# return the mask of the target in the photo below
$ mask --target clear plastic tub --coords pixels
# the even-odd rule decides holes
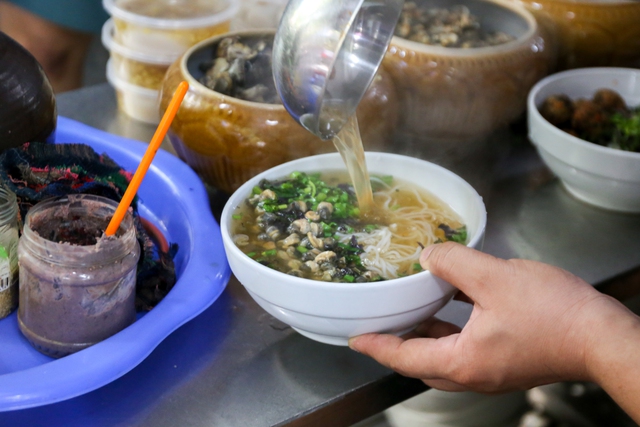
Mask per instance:
[[[16,195],[4,187],[0,187],[0,320],[8,315],[18,306],[18,267],[17,248],[19,236],[19,232],[18,207]]]
[[[198,42],[212,36],[229,32],[231,22],[239,8],[239,2],[232,0],[110,0],[103,0],[103,6],[113,17],[116,30],[115,39],[123,45],[131,49],[144,52],[171,55],[179,55]]]
[[[139,86],[156,90],[160,90],[164,76],[168,68],[180,56],[173,54],[169,55],[151,54],[134,50],[127,47],[117,42],[114,38],[114,32],[115,28],[113,20],[109,19],[104,25],[102,29],[102,43],[109,52],[112,60],[112,66],[117,76],[127,82]]]
[[[116,92],[118,108],[130,117],[139,121],[151,124],[158,124],[160,120],[159,107],[159,90],[155,90],[132,84],[119,77],[115,71],[113,66],[112,59],[107,60],[106,75],[108,82],[115,88]]]
[[[239,11],[232,21],[231,27],[233,31],[240,30],[247,30],[269,28],[277,28],[281,17],[289,0],[243,0]]]

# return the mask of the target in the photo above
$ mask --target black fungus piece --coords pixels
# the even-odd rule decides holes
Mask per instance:
[[[356,239],[355,235],[352,235],[349,244],[350,246],[358,249],[359,250],[358,253],[364,252],[364,249],[362,245],[358,243],[357,239]]]
[[[445,224],[441,224],[437,227],[442,230],[443,230],[447,239],[451,239],[452,236],[456,234],[456,230],[452,229],[452,228]]]

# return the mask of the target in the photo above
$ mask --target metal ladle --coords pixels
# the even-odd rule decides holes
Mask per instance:
[[[287,111],[306,129],[323,139],[332,139],[353,114],[375,75],[394,33],[404,0],[290,0],[284,12],[275,36],[273,51],[273,72],[276,88]]]

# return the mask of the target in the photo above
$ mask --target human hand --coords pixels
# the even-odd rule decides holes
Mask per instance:
[[[564,380],[591,380],[588,367],[589,351],[604,331],[598,320],[625,309],[620,303],[602,294],[581,279],[561,269],[542,263],[517,259],[503,260],[456,243],[446,243],[430,246],[424,250],[420,260],[422,267],[459,288],[474,306],[469,321],[461,331],[457,326],[433,318],[418,327],[416,331],[404,337],[376,334],[368,334],[352,338],[349,344],[351,348],[371,357],[403,375],[422,379],[429,386],[443,390],[460,391],[496,392],[530,388],[541,384]]]

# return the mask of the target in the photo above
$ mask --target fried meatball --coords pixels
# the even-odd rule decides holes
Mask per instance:
[[[610,125],[609,117],[605,110],[599,105],[594,102],[587,100],[581,100],[575,103],[575,109],[571,121],[572,128],[583,138],[592,142],[596,142],[606,131]]]
[[[570,121],[574,111],[573,103],[569,97],[563,94],[550,96],[545,99],[539,109],[540,112],[543,117],[552,124],[556,126],[560,126]]]
[[[599,89],[594,95],[593,102],[597,104],[602,107],[605,111],[610,112],[627,111],[627,106],[624,100],[616,91],[609,89]]]

